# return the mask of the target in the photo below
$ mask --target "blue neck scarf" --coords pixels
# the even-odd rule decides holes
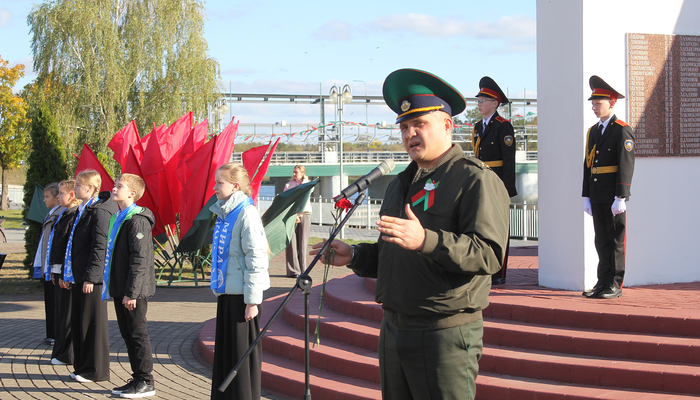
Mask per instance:
[[[51,281],[51,273],[50,258],[52,243],[54,235],[55,228],[62,216],[67,210],[67,208],[60,213],[52,227],[51,232],[49,236],[47,247],[47,251],[45,256],[44,275],[45,281]]]
[[[76,217],[70,233],[69,239],[66,250],[64,265],[64,281],[69,282],[75,282],[72,269],[72,243],[75,229],[80,219],[86,208],[93,204],[96,200],[96,198],[91,198],[86,204],[82,211],[78,207],[78,213]]]
[[[229,250],[233,225],[234,225],[240,212],[244,207],[254,204],[252,198],[248,197],[242,201],[228,214],[224,220],[217,216],[217,220],[214,231],[212,245],[211,289],[219,293],[225,293],[225,284],[227,272]]]
[[[104,281],[102,291],[102,301],[106,300],[110,298],[109,287],[109,280],[110,276],[111,262],[115,241],[123,222],[131,218],[135,214],[140,212],[144,209],[138,206],[134,203],[125,209],[114,215],[110,218],[109,234],[106,254],[105,258],[104,277]]]
[[[45,259],[43,259],[42,250],[43,246],[47,239],[45,235],[44,225],[48,222],[52,215],[53,211],[54,211],[60,206],[55,206],[48,212],[43,221],[41,230],[42,232],[36,251],[35,256],[33,263],[33,278],[40,279],[44,277]]]

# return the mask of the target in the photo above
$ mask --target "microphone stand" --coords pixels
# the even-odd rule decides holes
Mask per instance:
[[[364,190],[359,193],[355,203],[341,222],[330,235],[328,239],[321,248],[308,267],[298,278],[297,281],[270,319],[251,344],[245,353],[226,377],[218,389],[220,392],[224,392],[228,386],[236,376],[241,365],[249,356],[276,319],[281,313],[297,289],[301,288],[305,297],[305,326],[304,330],[305,342],[305,387],[304,400],[311,400],[309,377],[309,296],[311,292],[312,280],[309,274],[313,269],[317,262],[357,208],[364,200],[366,196]]]

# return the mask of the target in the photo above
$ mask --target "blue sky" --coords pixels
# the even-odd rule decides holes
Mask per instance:
[[[478,80],[488,74],[512,97],[522,97],[526,88],[528,97],[536,97],[536,33],[535,0],[504,0],[496,2],[470,1],[444,1],[437,3],[410,0],[402,1],[266,1],[229,2],[221,0],[205,2],[207,18],[204,34],[209,44],[210,55],[220,63],[223,89],[239,93],[327,94],[333,84],[349,84],[355,94],[380,95],[384,78],[394,70],[407,67],[427,70],[442,77],[469,97],[478,92]],[[26,76],[18,86],[32,81],[30,37],[26,18],[36,0],[0,0],[0,56],[12,65],[23,63],[28,67]],[[289,105],[235,104],[230,112],[243,123],[272,123],[283,120],[295,123],[318,124],[319,106]],[[374,123],[382,120],[392,123],[395,117],[386,106],[370,106],[368,121]],[[365,106],[346,106],[344,121],[365,122]],[[333,108],[326,106],[327,119]]]

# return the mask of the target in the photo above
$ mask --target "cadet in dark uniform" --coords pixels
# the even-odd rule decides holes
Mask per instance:
[[[629,125],[616,117],[612,110],[618,98],[625,98],[600,78],[594,75],[590,79],[592,109],[600,121],[590,128],[587,132],[582,195],[584,199],[584,210],[593,217],[595,236],[595,245],[599,258],[597,273],[598,280],[594,288],[583,292],[584,297],[612,299],[622,296],[622,288],[625,270],[626,210],[626,201],[629,197],[635,162],[634,147],[634,133]]]
[[[497,109],[500,105],[505,105],[509,103],[508,99],[494,80],[487,76],[481,79],[479,83],[480,91],[476,96],[478,100],[478,111],[484,118],[475,125],[472,139],[475,157],[481,160],[493,170],[502,180],[510,197],[517,196],[517,191],[515,185],[515,158],[516,146],[513,126],[510,122],[498,114]],[[492,285],[505,284],[506,279],[509,245],[509,240],[502,270],[492,275]]]
[[[483,346],[483,321],[481,310],[487,306],[491,275],[501,268],[508,235],[509,197],[499,177],[482,162],[466,156],[460,146],[452,143],[453,116],[465,109],[465,100],[457,90],[436,76],[420,70],[403,69],[391,73],[384,82],[383,92],[385,101],[398,116],[403,144],[412,161],[388,186],[380,212],[379,241],[351,246],[337,240],[332,243],[334,265],[347,265],[359,276],[377,278],[375,298],[384,311],[378,350],[382,396],[385,400],[474,399],[476,390],[475,381]],[[315,254],[323,244],[317,244],[311,254]]]

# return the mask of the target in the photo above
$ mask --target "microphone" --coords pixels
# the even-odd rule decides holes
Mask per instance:
[[[359,179],[358,180],[341,191],[339,195],[333,198],[334,203],[343,198],[348,198],[355,194],[364,190],[371,185],[372,181],[391,172],[395,167],[395,162],[390,159],[384,161],[377,167],[370,172]]]

